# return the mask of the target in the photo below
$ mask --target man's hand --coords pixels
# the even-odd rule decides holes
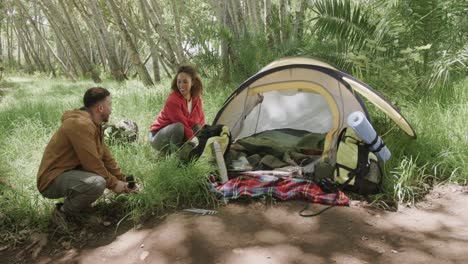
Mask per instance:
[[[128,193],[138,193],[139,191],[139,186],[135,181],[135,177],[132,175],[127,175],[125,179],[127,183],[127,187]]]
[[[126,193],[128,192],[127,183],[122,181],[118,180],[116,185],[115,186],[112,190],[113,192],[118,194],[122,193]]]

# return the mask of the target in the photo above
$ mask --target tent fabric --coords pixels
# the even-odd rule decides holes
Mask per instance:
[[[370,102],[374,104],[387,115],[410,136],[416,137],[416,134],[408,122],[388,100],[367,85],[339,70],[327,63],[316,59],[301,57],[291,57],[272,62],[242,84],[226,101],[215,118],[213,124],[222,124],[230,127],[233,141],[244,138],[260,132],[274,129],[289,128],[327,134],[325,141],[322,158],[332,160],[336,159],[336,150],[338,135],[347,125],[346,120],[349,114],[355,111],[360,111],[367,114],[367,111],[358,94],[363,96]]]
[[[337,70],[336,68],[326,62],[323,61],[315,58],[305,57],[288,57],[286,58],[280,59],[273,62],[261,69],[261,71],[263,71],[282,66],[294,64],[306,64],[315,65],[330,69]]]
[[[400,127],[409,135],[415,137],[416,135],[414,131],[407,121],[381,94],[362,83],[356,80],[349,77],[343,77],[343,80],[350,84],[352,86],[353,90],[357,92],[371,102],[388,116]]]
[[[245,120],[243,129],[238,137],[243,138],[257,133],[274,129],[281,127],[285,127],[319,133],[325,133],[329,131],[333,128],[334,119],[329,105],[324,97],[320,95],[312,93],[295,92],[290,95],[278,91],[264,92],[264,102],[269,102],[255,106]]]

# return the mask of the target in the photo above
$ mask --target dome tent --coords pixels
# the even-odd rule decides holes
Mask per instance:
[[[365,105],[360,98],[361,95],[381,110],[390,118],[408,135],[415,138],[417,134],[401,113],[382,95],[369,86],[353,77],[318,59],[303,57],[289,57],[272,62],[241,84],[227,99],[215,117],[213,124],[223,124],[231,128],[231,136],[234,141],[251,136],[264,131],[286,128],[326,134],[322,158],[329,161],[333,164],[335,160],[339,134],[348,126],[346,120],[349,114],[355,111],[362,111],[369,119]]]

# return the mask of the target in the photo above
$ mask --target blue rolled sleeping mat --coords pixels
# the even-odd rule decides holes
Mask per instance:
[[[379,159],[384,162],[388,160],[391,156],[391,152],[385,145],[383,141],[377,134],[375,130],[369,122],[363,113],[359,111],[355,111],[348,116],[347,120],[348,126],[352,128],[355,132],[365,143],[369,145],[371,151],[374,152]]]

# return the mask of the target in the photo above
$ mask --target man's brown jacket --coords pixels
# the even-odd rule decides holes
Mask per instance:
[[[76,109],[74,110],[65,112],[62,117],[62,123],[60,127],[52,137],[45,150],[40,166],[37,177],[37,186],[40,192],[44,191],[51,182],[58,176],[64,172],[70,170],[77,169],[95,173],[103,177],[106,181],[107,188],[112,189],[117,183],[117,179],[125,181],[125,175],[124,175],[105,144],[103,134],[103,130],[101,126],[94,123],[90,114],[86,111]]]

